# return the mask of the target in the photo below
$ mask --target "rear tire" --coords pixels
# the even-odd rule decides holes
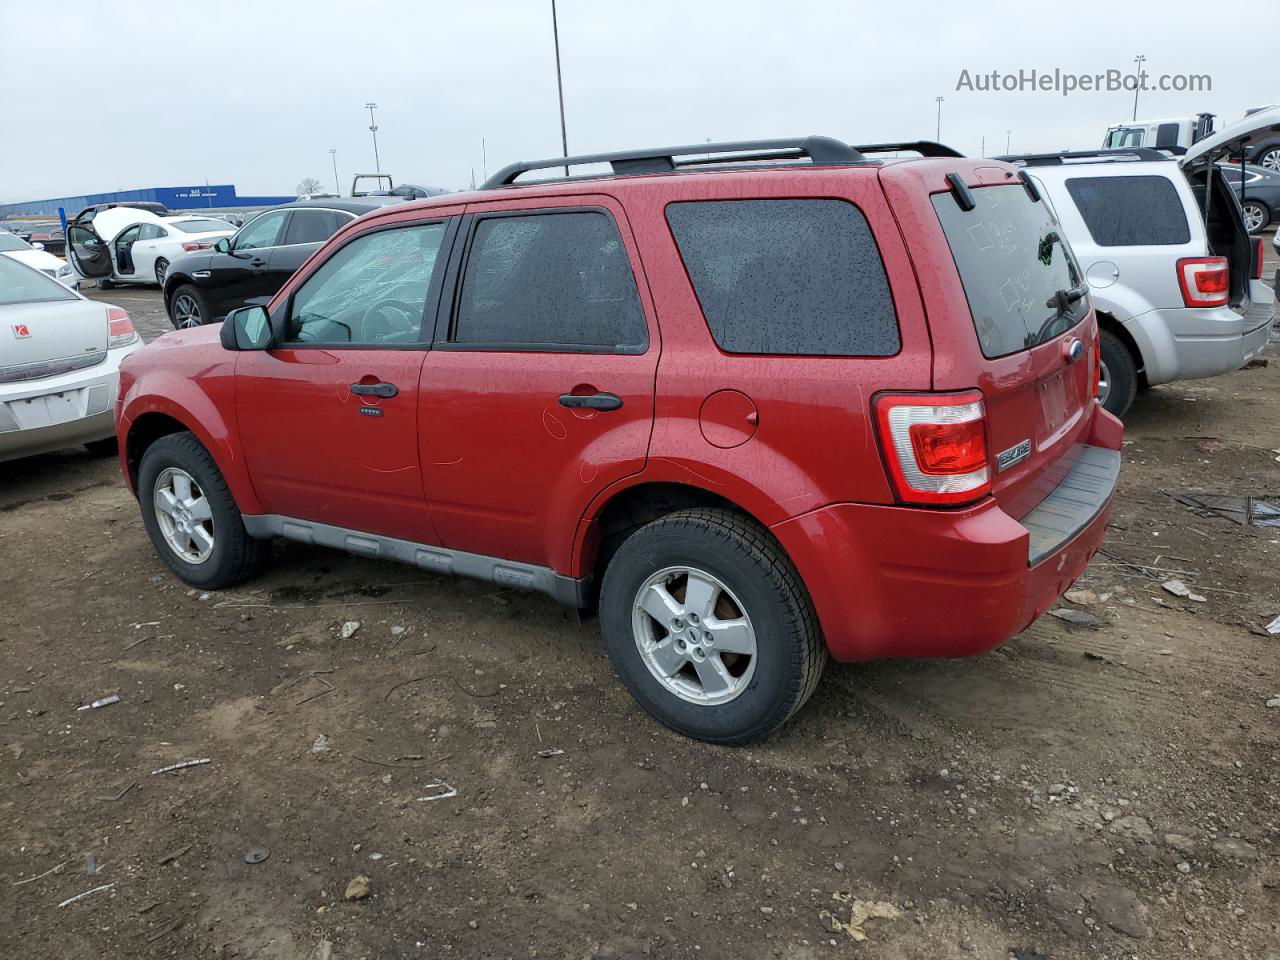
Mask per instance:
[[[600,614],[604,645],[619,676],[637,701],[660,722],[687,736],[717,744],[736,745],[765,739],[784,725],[813,694],[828,655],[809,596],[790,560],[768,533],[750,520],[728,510],[700,508],[675,512],[643,526],[621,544],[605,571],[600,600]]]
[[[249,537],[237,506],[210,453],[187,431],[163,436],[146,449],[139,468],[137,491],[147,532],[160,557],[186,584],[213,591],[245,581],[260,571],[269,553],[269,543]],[[174,507],[172,494],[164,507],[165,496],[186,488],[186,499],[179,497],[180,510]],[[187,549],[180,549],[185,534]],[[194,531],[198,525],[204,533]]]
[[[1255,200],[1247,199],[1242,208],[1243,215],[1247,228],[1251,234],[1258,233],[1269,225],[1271,218],[1271,212],[1265,203]]]
[[[190,284],[185,284],[176,288],[167,303],[167,312],[175,329],[189,329],[208,323],[212,319],[207,302],[198,288]]]
[[[165,279],[169,266],[167,259],[161,258],[155,262],[155,275],[157,284],[163,289]]]
[[[96,281],[99,289],[106,290],[113,289],[116,285],[114,282],[107,278],[101,278]]]
[[[1104,409],[1118,417],[1122,417],[1130,408],[1137,392],[1138,377],[1136,361],[1126,345],[1119,337],[1104,329],[1100,334],[1101,341],[1102,377],[1101,387],[1103,395],[1102,402]]]

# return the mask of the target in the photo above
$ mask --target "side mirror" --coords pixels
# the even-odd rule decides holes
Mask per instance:
[[[31,247],[35,250],[45,250],[45,245],[40,242],[32,242]]]
[[[214,245],[215,250],[220,253],[229,253],[231,250],[230,238],[223,237],[218,239]]]
[[[220,335],[222,346],[227,350],[240,351],[270,350],[274,345],[274,337],[267,311],[263,306],[250,306],[231,311],[224,320]]]

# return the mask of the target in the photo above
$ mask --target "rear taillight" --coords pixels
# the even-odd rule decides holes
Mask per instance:
[[[1265,244],[1263,238],[1259,237],[1255,239],[1255,253],[1253,267],[1251,274],[1252,279],[1261,279],[1264,271],[1265,257]]]
[[[1226,257],[1207,257],[1203,258],[1185,258],[1177,261],[1178,278],[1185,306],[1190,307],[1214,307],[1226,305],[1229,299],[1229,272]]]
[[[186,252],[196,252],[196,251],[212,249],[212,243],[208,242],[192,241],[182,242],[182,249]]]
[[[122,308],[112,305],[108,310],[109,337],[108,348],[113,349],[134,343],[139,337],[126,311]]]
[[[899,498],[904,502],[934,505],[954,505],[972,502],[988,494],[992,485],[986,441],[985,409],[980,392],[970,391],[956,394],[884,394],[874,400],[883,454]]]

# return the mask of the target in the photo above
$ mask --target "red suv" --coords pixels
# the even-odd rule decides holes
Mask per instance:
[[[861,147],[817,137],[633,151],[512,165],[474,192],[436,197],[368,213],[338,231],[265,306],[237,310],[219,327],[170,332],[125,362],[117,414],[122,463],[157,551],[185,582],[210,590],[254,574],[276,536],[544,592],[575,608],[598,608],[605,646],[622,681],[653,716],[684,734],[719,743],[745,743],[776,731],[813,693],[828,653],[840,660],[977,655],[1021,631],[1071,585],[1101,543],[1118,474],[1122,426],[1096,403],[1099,333],[1080,272],[1048,206],[1017,168],[926,143]],[[587,165],[613,171],[528,181],[527,173]]]

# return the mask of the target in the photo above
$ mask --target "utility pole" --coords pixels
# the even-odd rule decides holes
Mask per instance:
[[[985,135],[982,135],[980,157],[985,158]]]
[[[558,89],[560,122],[562,138],[562,156],[568,156],[564,101],[561,67],[560,50],[558,35],[558,23],[556,7],[556,0],[551,0],[557,84]],[[566,177],[569,177],[569,168],[567,164],[564,168]]]
[[[944,101],[944,97],[940,96],[936,96],[935,98],[937,105],[937,126],[935,140],[937,142],[941,142],[940,131],[942,102]]]
[[[482,177],[484,181],[487,181],[487,154],[486,139],[482,137]]]
[[[1137,55],[1134,60],[1136,67],[1133,114],[1132,120],[1136,121],[1139,92],[1141,83],[1142,65],[1146,58],[1144,55]]]
[[[336,161],[337,148],[330,148],[329,151],[332,161],[335,180],[335,191],[336,195],[341,196],[341,192]]]
[[[374,112],[378,105],[374,102],[367,102],[364,107],[369,110],[371,121],[369,128],[371,132],[373,141],[373,147],[375,155],[375,172],[380,173],[380,161],[378,153],[376,133],[378,129],[374,116]]]
[[[1009,155],[1011,152],[1010,143],[1011,145],[1011,130],[1007,129],[1006,132],[1006,155]]]

